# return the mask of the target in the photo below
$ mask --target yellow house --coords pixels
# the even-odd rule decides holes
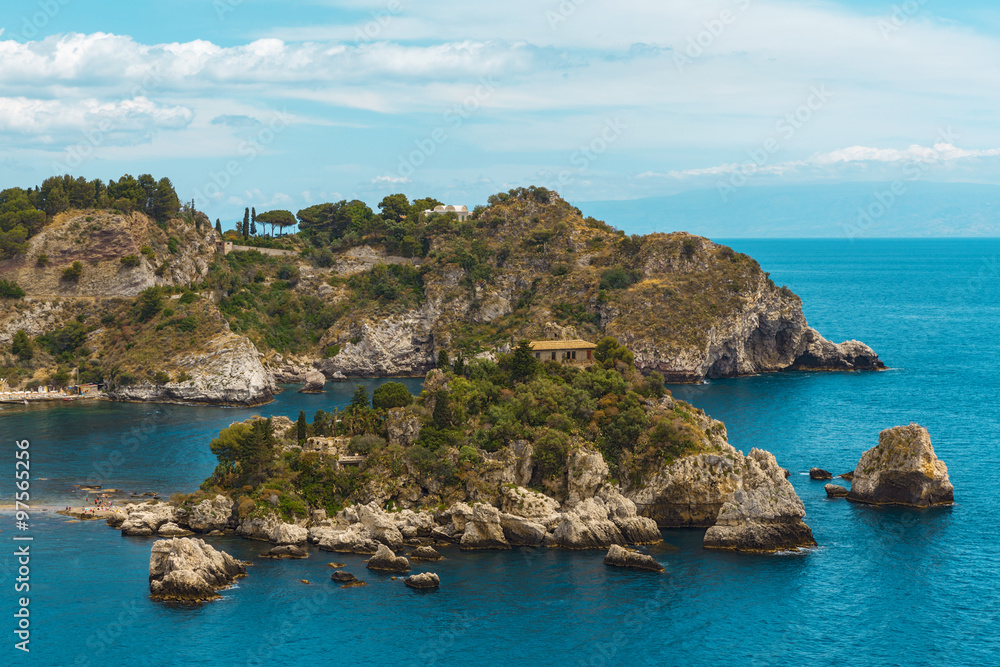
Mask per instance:
[[[539,361],[558,361],[564,363],[586,365],[593,363],[593,352],[597,345],[583,340],[568,340],[531,341],[530,346]]]

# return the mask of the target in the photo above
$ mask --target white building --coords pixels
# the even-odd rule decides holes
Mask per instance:
[[[459,206],[455,205],[439,205],[432,210],[430,209],[423,211],[423,215],[426,217],[433,213],[442,214],[452,213],[456,214],[458,221],[463,222],[469,218],[470,213],[466,205]]]

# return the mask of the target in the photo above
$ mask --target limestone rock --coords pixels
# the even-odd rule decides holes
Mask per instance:
[[[403,408],[392,408],[387,411],[385,422],[385,426],[387,433],[387,441],[389,445],[396,445],[407,447],[413,444],[419,436],[421,428],[420,420],[415,416],[407,415]]]
[[[539,546],[543,544],[547,532],[545,526],[522,517],[506,513],[499,513],[499,519],[504,537],[511,546]]]
[[[440,584],[439,576],[435,573],[420,573],[405,578],[404,582],[406,586],[417,589],[429,589],[438,588]]]
[[[150,504],[146,503],[138,505],[127,505],[125,509],[129,517],[119,525],[123,536],[150,536],[156,534],[163,525],[169,523],[177,523],[174,508],[164,503]]]
[[[631,544],[653,544],[662,541],[662,535],[655,521],[649,518],[638,516],[635,503],[621,494],[619,490],[607,485],[599,491],[596,498],[603,503],[608,512],[608,516],[618,527],[626,541]]]
[[[449,512],[455,532],[462,533],[465,531],[468,521],[472,518],[473,512],[472,508],[464,502],[457,502],[450,508]]]
[[[437,561],[443,559],[440,553],[432,547],[428,546],[422,546],[417,548],[410,554],[409,558],[412,560]]]
[[[309,553],[303,548],[293,544],[282,544],[272,548],[267,552],[261,555],[262,558],[278,559],[304,559],[309,557]]]
[[[500,523],[500,514],[496,508],[485,504],[478,504],[473,510],[471,518],[466,522],[465,529],[460,542],[461,548],[465,550],[500,549],[510,549],[510,544],[506,538]]]
[[[314,529],[314,535],[317,546],[322,550],[342,553],[373,554],[378,550],[379,543],[372,539],[367,529],[362,524],[353,524],[345,530],[325,529]]]
[[[317,370],[310,370],[305,375],[303,386],[299,389],[298,393],[304,393],[308,394],[323,393],[326,379],[323,373]]]
[[[307,541],[309,533],[307,529],[296,524],[288,524],[282,521],[277,515],[272,514],[264,517],[252,517],[245,520],[237,527],[236,533],[246,538],[272,542],[276,544],[301,544]]]
[[[863,454],[854,472],[848,499],[857,502],[913,506],[921,507],[954,504],[954,488],[949,479],[946,463],[936,458],[929,434],[925,428],[915,424],[883,430],[879,435],[879,444]]]
[[[245,565],[226,553],[215,549],[200,539],[186,538],[174,538],[167,540],[159,540],[153,544],[150,557],[149,576],[151,597],[156,600],[200,601],[220,598],[216,591],[229,585],[237,578],[246,575]]]
[[[552,535],[547,537],[546,544],[572,549],[608,548],[612,544],[624,545],[626,540],[615,523],[609,519],[607,510],[601,501],[590,498],[579,503],[570,511],[563,514],[560,522]]]
[[[224,496],[218,495],[213,499],[207,499],[202,501],[188,510],[187,522],[190,529],[200,533],[207,533],[217,530],[224,530],[228,525],[232,514],[233,502]]]
[[[350,582],[357,581],[356,576],[344,571],[338,570],[331,575],[331,579],[336,582],[341,583],[346,583]]]
[[[609,476],[609,469],[602,455],[597,450],[581,447],[570,454],[567,465],[568,473],[568,487],[569,497],[568,501],[571,505],[594,496],[595,492],[602,486]]]
[[[811,530],[802,520],[805,515],[804,505],[786,479],[772,454],[755,448],[745,457],[740,485],[720,510],[716,524],[707,530],[703,541],[704,547],[753,552],[771,552],[815,545]]]
[[[501,490],[500,508],[504,513],[534,520],[540,523],[558,514],[560,507],[558,501],[546,495],[518,486],[504,486]]]
[[[627,549],[619,545],[612,545],[609,549],[604,559],[604,565],[657,572],[664,572],[665,568],[653,558],[651,556]]]
[[[824,489],[828,498],[843,498],[848,496],[848,489],[842,486],[834,484],[825,484]]]
[[[408,560],[404,557],[396,556],[385,544],[379,544],[376,553],[367,561],[367,568],[373,570],[393,572],[407,572],[411,569]]]
[[[391,518],[373,501],[367,505],[358,506],[357,510],[359,518],[373,539],[386,545],[394,551],[402,548],[404,544],[403,536]]]
[[[820,468],[811,468],[809,471],[809,475],[811,479],[816,480],[830,480],[834,476],[830,472]]]
[[[183,528],[175,523],[169,522],[162,525],[157,531],[157,535],[164,537],[180,537],[192,535],[193,532]]]

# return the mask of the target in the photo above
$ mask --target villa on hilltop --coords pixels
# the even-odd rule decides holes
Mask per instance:
[[[586,365],[593,362],[593,352],[598,346],[585,340],[575,339],[573,340],[530,341],[530,347],[539,361],[559,361],[563,363]]]
[[[433,213],[442,214],[455,213],[459,222],[464,222],[469,218],[470,213],[466,205],[457,206],[459,205],[439,205],[434,208],[423,211],[423,215],[426,217]]]

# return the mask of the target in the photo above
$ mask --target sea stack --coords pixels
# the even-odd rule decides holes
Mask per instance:
[[[817,546],[811,530],[803,521],[805,513],[804,505],[771,453],[755,448],[745,458],[745,468],[739,486],[721,508],[715,525],[707,529],[703,542],[704,548],[731,549],[737,551],[766,553],[805,547]]]
[[[195,602],[219,599],[218,590],[229,586],[237,578],[246,576],[245,564],[226,553],[217,550],[200,539],[188,538],[175,538],[167,540],[158,540],[152,546],[149,570],[149,583],[151,596],[153,600]]]
[[[856,467],[847,499],[852,501],[873,504],[925,507],[937,505],[951,505],[954,501],[954,488],[950,482],[946,464],[936,457],[928,431],[919,425],[912,423],[907,426],[899,426],[884,430],[879,435],[879,444],[863,454]]]

